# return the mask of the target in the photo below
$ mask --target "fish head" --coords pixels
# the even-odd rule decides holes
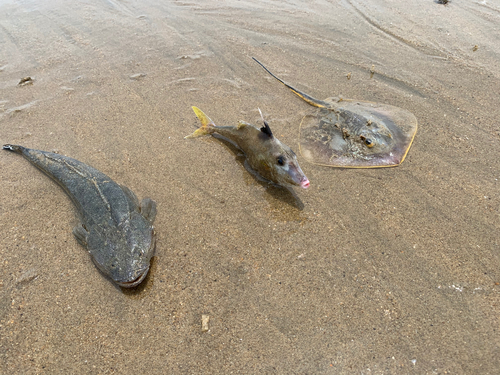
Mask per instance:
[[[247,159],[251,167],[263,177],[279,185],[286,186],[299,186],[305,189],[309,187],[310,183],[300,167],[296,155],[291,148],[278,140],[274,135],[259,109],[264,125],[260,128],[255,142],[249,143],[246,148]]]
[[[270,139],[266,140],[264,146],[258,156],[259,161],[256,170],[264,177],[282,186],[299,186],[305,189],[309,187],[310,183],[301,168],[298,162],[297,157],[293,150],[288,146],[282,143],[277,138],[273,137]]]
[[[144,280],[148,273],[150,267],[150,263],[155,251],[155,234],[154,229],[150,222],[143,217],[139,212],[132,212],[129,218],[120,223],[119,228],[111,227],[107,230],[101,227],[99,233],[90,233],[88,247],[94,262],[101,272],[110,278],[121,287],[130,288],[137,286]]]

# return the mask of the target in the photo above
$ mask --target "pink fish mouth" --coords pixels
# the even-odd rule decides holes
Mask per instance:
[[[305,189],[307,189],[310,185],[310,181],[306,178],[300,182],[300,186]]]

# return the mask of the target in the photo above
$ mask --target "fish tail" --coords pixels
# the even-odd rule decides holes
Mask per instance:
[[[194,106],[192,108],[195,113],[199,119],[201,123],[201,127],[196,130],[195,132],[190,135],[186,136],[185,139],[198,137],[214,133],[215,131],[216,126],[212,120],[202,111],[198,108]]]
[[[309,95],[294,88],[275,75],[266,67],[258,60],[254,57],[252,57],[253,60],[257,62],[260,66],[274,78],[284,85],[301,98],[309,104],[316,107],[323,108],[329,107],[328,103],[324,101],[316,99]]]
[[[23,152],[23,148],[22,146],[7,144],[6,144],[2,146],[2,149],[13,152],[20,154],[24,153]]]

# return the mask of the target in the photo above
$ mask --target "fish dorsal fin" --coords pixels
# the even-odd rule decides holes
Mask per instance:
[[[264,126],[260,128],[260,131],[265,134],[271,138],[273,137],[273,134],[266,120],[265,120],[261,111],[259,107],[258,109],[264,124]]]
[[[264,122],[264,126],[260,128],[261,132],[265,134],[271,138],[273,137],[273,134],[267,122]]]

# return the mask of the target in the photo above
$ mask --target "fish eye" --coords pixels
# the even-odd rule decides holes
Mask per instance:
[[[368,138],[364,137],[366,136],[361,135],[360,138],[365,144],[366,146],[370,148],[374,146],[374,144],[372,140]]]
[[[277,163],[282,166],[284,165],[284,160],[283,156],[279,156],[277,159]]]

